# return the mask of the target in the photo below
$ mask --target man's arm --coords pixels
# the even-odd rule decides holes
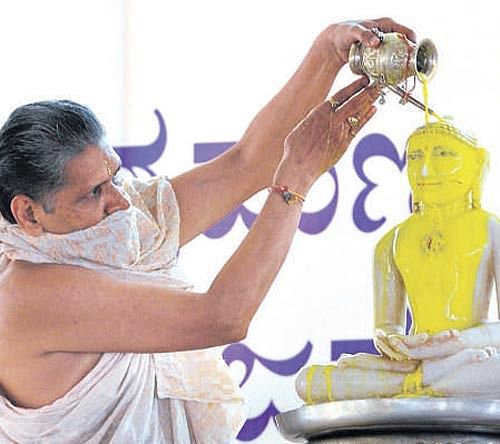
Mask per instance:
[[[352,43],[359,40],[370,46],[377,46],[381,42],[369,29],[377,27],[385,32],[396,31],[407,34],[411,39],[415,38],[413,31],[396,23],[389,18],[383,19],[341,23],[329,26],[316,39],[300,66],[287,83],[255,117],[239,142],[235,146],[218,158],[181,175],[172,180],[179,204],[181,220],[180,233],[180,244],[183,245],[207,229],[242,202],[259,190],[271,185],[274,172],[283,152],[283,144],[286,136],[310,110],[321,102],[331,89],[333,82],[342,66],[347,62],[349,49]]]
[[[253,316],[282,263],[287,252],[300,217],[300,205],[288,206],[278,194],[269,195],[263,210],[243,243],[221,272],[207,292],[203,294],[168,288],[152,283],[130,281],[80,267],[49,264],[14,263],[4,277],[0,299],[0,335],[6,340],[10,339],[20,347],[38,354],[50,352],[163,352],[195,349],[225,344],[243,339]]]
[[[77,267],[51,264],[33,264],[15,261],[2,276],[0,299],[0,338],[34,354],[53,352],[152,352],[185,350],[219,345],[240,340],[245,336],[250,322],[285,259],[300,217],[301,204],[287,204],[280,193],[276,192],[269,195],[263,209],[242,243],[220,272],[206,293],[200,294],[166,288],[146,282],[140,283],[114,278],[102,273]],[[277,183],[285,184],[298,193],[305,195],[317,178],[337,161],[347,148],[353,137],[346,122],[349,116],[358,116],[360,128],[376,113],[373,104],[380,92],[374,87],[364,88],[360,82],[355,82],[340,93],[347,101],[335,113],[328,102],[321,104],[286,138],[284,155],[275,175]],[[348,100],[362,88],[363,92]]]

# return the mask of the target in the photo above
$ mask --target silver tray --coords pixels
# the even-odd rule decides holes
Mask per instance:
[[[500,434],[500,400],[460,398],[414,398],[398,399],[389,398],[385,399],[375,399],[338,401],[302,407],[277,415],[274,419],[277,427],[282,436],[291,441],[300,442],[345,435],[349,433],[359,434],[397,432],[464,432]]]

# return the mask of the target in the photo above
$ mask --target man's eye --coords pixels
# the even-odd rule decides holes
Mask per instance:
[[[101,185],[97,185],[92,191],[92,197],[97,198],[99,198],[102,190]]]
[[[122,176],[118,173],[114,175],[111,180],[114,185],[118,186],[122,186],[124,181]]]

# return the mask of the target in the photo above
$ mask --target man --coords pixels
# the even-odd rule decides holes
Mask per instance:
[[[0,132],[0,190],[2,271],[0,277],[0,384],[3,394],[0,405],[0,436],[4,441],[101,442],[230,442],[241,424],[241,400],[222,365],[210,352],[177,353],[243,340],[251,320],[283,262],[299,220],[303,200],[315,180],[337,162],[356,133],[373,116],[379,91],[361,78],[327,101],[323,101],[341,67],[346,63],[349,47],[357,40],[374,47],[380,43],[370,28],[403,32],[414,40],[413,32],[389,19],[333,24],[320,34],[293,77],[255,118],[239,142],[219,158],[169,181],[159,177],[148,183],[118,184],[119,158],[107,144],[100,123],[88,109],[72,102],[43,102],[19,108],[10,117]],[[271,193],[246,238],[204,294],[194,293],[173,273],[177,250],[259,190],[271,186]]]

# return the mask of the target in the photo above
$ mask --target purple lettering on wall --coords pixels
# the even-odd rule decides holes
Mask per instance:
[[[331,355],[330,360],[335,361],[339,358],[341,354],[348,354],[365,353],[378,354],[378,352],[375,348],[371,339],[359,339],[355,340],[331,340]]]
[[[375,220],[370,218],[366,210],[366,202],[370,194],[378,185],[369,179],[364,171],[364,163],[369,159],[376,156],[384,157],[394,163],[401,172],[406,164],[405,156],[400,156],[391,140],[383,134],[370,134],[361,139],[354,149],[353,162],[355,170],[358,176],[365,185],[355,200],[353,208],[353,221],[356,227],[364,232],[373,232],[382,226],[386,219],[385,217]],[[122,159],[123,167],[137,177],[136,170],[141,169],[152,176],[156,175],[151,166],[165,153],[167,141],[167,133],[165,121],[159,110],[153,110],[158,122],[158,132],[154,141],[149,144],[143,145],[120,146],[114,148]],[[334,219],[339,199],[339,182],[335,167],[327,171],[333,180],[332,194],[326,206],[315,212],[303,212],[299,225],[299,230],[308,234],[318,234],[324,231]],[[206,236],[214,239],[221,238],[231,230],[240,215],[245,227],[250,228],[257,215],[242,204],[205,232]],[[210,143],[194,143],[194,163],[201,163],[206,162],[218,156],[233,146],[235,142],[214,142]]]
[[[364,137],[358,144],[354,152],[353,162],[356,173],[366,186],[356,198],[353,209],[353,219],[354,223],[358,229],[366,233],[375,231],[383,225],[386,220],[385,216],[375,221],[368,216],[365,206],[369,194],[379,185],[371,181],[365,174],[363,169],[365,161],[376,156],[381,156],[386,158],[392,162],[398,167],[399,171],[403,170],[406,160],[405,155],[401,158],[396,148],[390,139],[382,134],[371,134]]]
[[[243,205],[240,205],[234,210],[203,233],[211,239],[217,239],[222,237],[230,231],[234,225],[239,215],[248,229],[251,226],[257,215]],[[220,155],[234,145],[234,142],[217,142],[213,143],[194,143],[194,163],[201,163],[206,162]]]
[[[319,234],[327,228],[333,219],[335,215],[339,198],[339,182],[335,168],[331,168],[327,173],[332,177],[335,186],[329,202],[324,208],[316,212],[303,212],[300,219],[299,228],[301,231],[307,234]]]
[[[246,421],[238,434],[237,439],[246,442],[251,441],[259,437],[264,431],[270,422],[273,420],[274,416],[278,415],[280,412],[276,407],[272,401],[268,405],[264,412],[256,417],[249,419]]]
[[[232,344],[225,348],[222,356],[228,365],[236,361],[243,363],[245,367],[245,375],[239,386],[243,386],[251,375],[255,361],[257,361],[273,373],[283,376],[288,376],[292,375],[305,365],[312,351],[312,344],[308,341],[301,351],[294,356],[284,360],[274,360],[262,357],[251,350],[249,347],[242,343],[238,343]]]
[[[273,373],[282,376],[290,376],[296,374],[308,361],[312,351],[312,344],[308,341],[301,351],[290,358],[282,360],[276,360],[265,358],[252,351],[249,347],[242,343],[238,343],[232,344],[225,348],[222,356],[228,365],[237,361],[243,363],[245,370],[245,374],[240,384],[241,387],[248,381],[254,367],[255,361],[257,361],[264,367]],[[260,414],[253,418],[249,418],[245,423],[238,435],[238,439],[242,441],[250,441],[258,437],[264,430],[267,426],[269,422],[279,411],[275,406],[271,399],[266,409]]]
[[[333,168],[327,172],[332,177],[335,187],[332,195],[326,206],[317,212],[303,212],[299,225],[299,229],[303,232],[309,234],[317,234],[325,230],[331,222],[335,214],[339,197],[339,184],[337,175],[335,169]],[[208,237],[214,239],[220,238],[227,234],[233,227],[238,217],[241,216],[243,222],[247,228],[250,228],[257,215],[242,204],[221,220],[203,233]],[[217,142],[213,143],[194,143],[194,162],[199,163],[206,162],[216,157],[224,152],[234,145],[234,142]]]
[[[156,173],[151,169],[151,165],[158,161],[165,151],[167,140],[167,132],[165,122],[162,115],[158,110],[154,110],[154,112],[158,121],[159,128],[157,137],[152,143],[145,145],[135,145],[130,146],[114,147],[115,150],[121,158],[123,168],[128,169],[134,176],[138,176],[134,170],[140,168],[152,176]]]

